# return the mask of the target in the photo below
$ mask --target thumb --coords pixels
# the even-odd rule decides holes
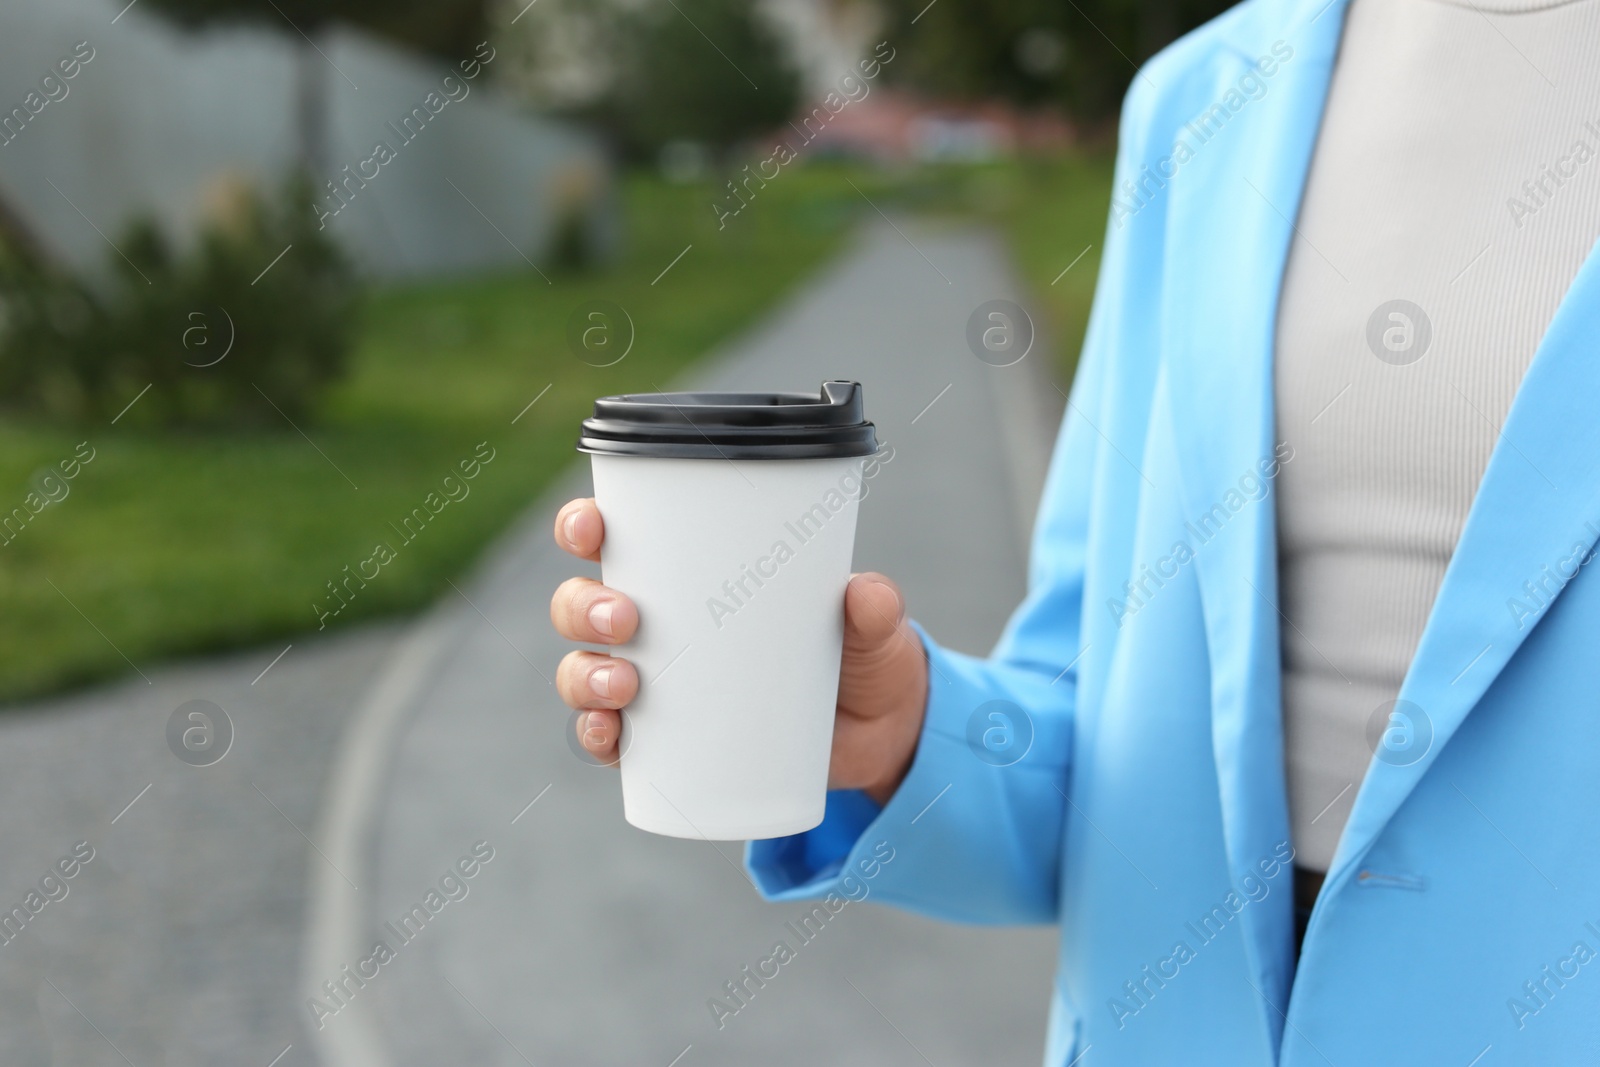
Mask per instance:
[[[870,652],[895,639],[905,618],[905,600],[897,585],[886,576],[874,571],[853,575],[846,589],[844,647],[847,652],[864,653]]]

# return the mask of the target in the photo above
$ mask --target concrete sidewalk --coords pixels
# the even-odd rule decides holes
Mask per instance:
[[[313,887],[297,1002],[309,1039],[329,1067],[459,1064],[796,1065],[1033,1065],[1041,1055],[1055,931],[951,928],[866,903],[849,906],[737,1015],[715,1023],[706,1001],[766,954],[806,908],[762,903],[743,875],[738,846],[655,838],[624,823],[615,773],[581,762],[565,740],[570,717],[548,683],[567,647],[549,628],[547,598],[561,579],[599,569],[569,560],[550,543],[551,516],[562,501],[587,492],[587,470],[579,464],[531,513],[471,581],[413,629],[377,676],[349,725],[313,839],[325,855],[307,859]],[[983,654],[1024,592],[1025,536],[1061,402],[1041,371],[1046,344],[1015,367],[987,366],[968,349],[967,321],[979,304],[997,297],[1027,304],[998,244],[984,232],[901,225],[869,228],[845,258],[686,384],[703,387],[814,390],[824,378],[861,379],[870,416],[896,452],[863,504],[855,567],[884,570],[903,583],[916,617],[947,646]],[[403,944],[387,930],[481,842],[493,852],[415,939]],[[379,935],[396,947],[395,957],[318,1028],[305,1001],[368,955]]]
[[[20,930],[0,935],[0,1063],[8,1067],[200,1067],[220,1063],[301,1067],[317,1062],[305,1034],[303,998],[296,995],[311,865],[323,862],[308,842],[338,741],[353,708],[373,682],[402,629],[385,625],[358,627],[334,637],[304,636],[259,650],[143,669],[121,681],[6,710],[0,722],[0,910],[9,913],[82,841],[93,853]],[[174,710],[192,699],[214,702],[231,721],[232,743],[224,757],[210,766],[189,765],[168,749],[167,727]]]

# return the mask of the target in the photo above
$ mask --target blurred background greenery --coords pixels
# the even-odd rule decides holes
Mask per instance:
[[[330,599],[327,584],[363,559],[482,441],[496,454],[471,485],[471,506],[446,508],[329,626],[416,609],[435,597],[571,458],[575,426],[597,394],[663,388],[694,360],[749,325],[843,246],[856,224],[879,209],[995,226],[1049,321],[1060,380],[1069,379],[1088,313],[1105,224],[1117,103],[1140,60],[1223,5],[1162,0],[817,0],[861,40],[892,42],[895,55],[872,90],[950,128],[995,113],[1016,138],[981,150],[873,152],[847,140],[818,149],[761,190],[759,208],[724,226],[712,208],[744,166],[771,153],[769,132],[813,108],[824,86],[781,28],[784,5],[736,0],[543,0],[539,2],[305,3],[288,4],[308,46],[342,22],[453,62],[487,39],[500,54],[487,77],[523,107],[601,132],[618,167],[613,196],[621,240],[604,253],[576,229],[557,232],[533,269],[481,271],[399,283],[369,277],[316,229],[303,180],[241,195],[196,241],[173,243],[141,219],[126,220],[105,271],[91,277],[63,269],[0,233],[0,516],[29,512],[0,536],[0,699],[15,699],[121,671],[165,655],[241,645],[318,629],[314,603]],[[637,332],[637,346],[620,365],[596,369],[575,356],[567,340],[569,318],[595,298],[625,306]],[[188,28],[251,19],[285,32],[285,19],[255,0],[146,0]],[[304,171],[320,173],[327,71],[307,62],[296,127]],[[225,340],[216,320],[189,344],[193,307],[228,307],[240,350],[204,381],[192,374]],[[95,451],[62,502],[31,510],[27,497],[83,441]],[[258,267],[289,243],[302,250],[253,283]],[[670,262],[672,286],[651,284]]]

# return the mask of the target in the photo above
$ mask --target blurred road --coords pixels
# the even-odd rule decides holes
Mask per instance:
[[[361,713],[353,739],[374,722],[349,773],[364,782],[333,803],[323,839],[342,849],[331,856],[368,893],[323,864],[304,985],[308,992],[367,956],[381,935],[397,952],[317,1033],[329,1067],[375,1064],[746,1065],[1033,1065],[1041,1057],[1054,931],[953,928],[863,903],[849,906],[737,1015],[717,1026],[706,1001],[766,954],[805,908],[760,902],[740,869],[740,846],[655,838],[624,823],[615,774],[576,759],[565,740],[570,718],[547,682],[567,648],[549,629],[548,594],[567,575],[599,572],[557,552],[548,532],[558,504],[589,490],[582,463],[474,580],[422,629],[396,669],[410,678]],[[1056,391],[1037,376],[1042,350],[1012,368],[989,367],[967,348],[967,320],[980,303],[1000,297],[1025,302],[998,245],[982,232],[878,225],[866,231],[852,251],[757,331],[702,369],[691,384],[708,388],[815,389],[823,378],[859,378],[881,438],[896,448],[862,505],[856,568],[884,570],[903,583],[916,616],[947,645],[985,653],[1024,589],[1024,538],[1054,427]],[[480,840],[495,856],[404,947],[390,930]],[[376,769],[370,751],[392,745],[393,762]]]
[[[954,928],[862,903],[849,905],[720,1030],[706,1002],[770,949],[805,908],[762,903],[742,875],[739,846],[653,838],[624,823],[615,773],[583,763],[567,745],[568,715],[546,682],[566,648],[548,627],[548,594],[568,574],[599,571],[561,556],[548,534],[556,506],[588,488],[581,464],[438,607],[408,627],[372,626],[242,654],[142,670],[117,683],[6,711],[0,731],[0,1064],[81,1067],[552,1065],[1033,1065],[1041,1055],[1054,931]],[[825,377],[858,377],[880,436],[896,449],[862,506],[856,568],[886,570],[904,584],[915,615],[947,645],[984,653],[1022,593],[1026,532],[1061,401],[1041,373],[1046,344],[1015,367],[988,367],[967,348],[967,318],[988,299],[1025,300],[997,242],[983,232],[902,224],[868,228],[847,255],[756,330],[702,366],[690,385],[814,390]],[[214,766],[189,766],[171,751],[166,732],[175,707],[193,699],[215,702],[232,722],[232,746]],[[443,905],[408,943],[387,931],[433,890]],[[346,977],[381,936],[397,949],[364,987]],[[53,874],[81,841],[93,854],[66,879]],[[313,995],[339,1010],[318,1020],[307,1002]],[[343,980],[348,996],[341,1006],[320,987]],[[472,878],[440,881],[465,856]]]
[[[321,862],[307,841],[344,724],[401,631],[395,626],[371,626],[321,640],[303,636],[274,664],[289,643],[185,665],[147,666],[120,682],[5,711],[0,726],[0,921],[0,987],[0,1063],[8,1067],[185,1067],[233,1063],[262,1067],[287,1050],[275,1067],[304,1067],[317,1062],[306,1037],[297,985],[309,863]],[[165,734],[174,709],[193,699],[220,705],[232,724],[233,744],[212,766],[189,766],[170,751]],[[55,865],[85,841],[93,856],[64,880]],[[15,907],[28,918],[18,931]]]

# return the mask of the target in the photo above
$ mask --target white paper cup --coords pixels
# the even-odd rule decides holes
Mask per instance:
[[[602,580],[636,601],[641,621],[635,638],[615,650],[638,668],[640,693],[624,712],[620,756],[625,818],[641,829],[676,837],[737,840],[786,836],[816,827],[823,817],[843,631],[843,598],[850,570],[858,508],[877,441],[862,416],[859,385],[830,381],[819,398],[787,394],[660,394],[601,399],[579,445],[590,454],[597,504],[605,522]]]

